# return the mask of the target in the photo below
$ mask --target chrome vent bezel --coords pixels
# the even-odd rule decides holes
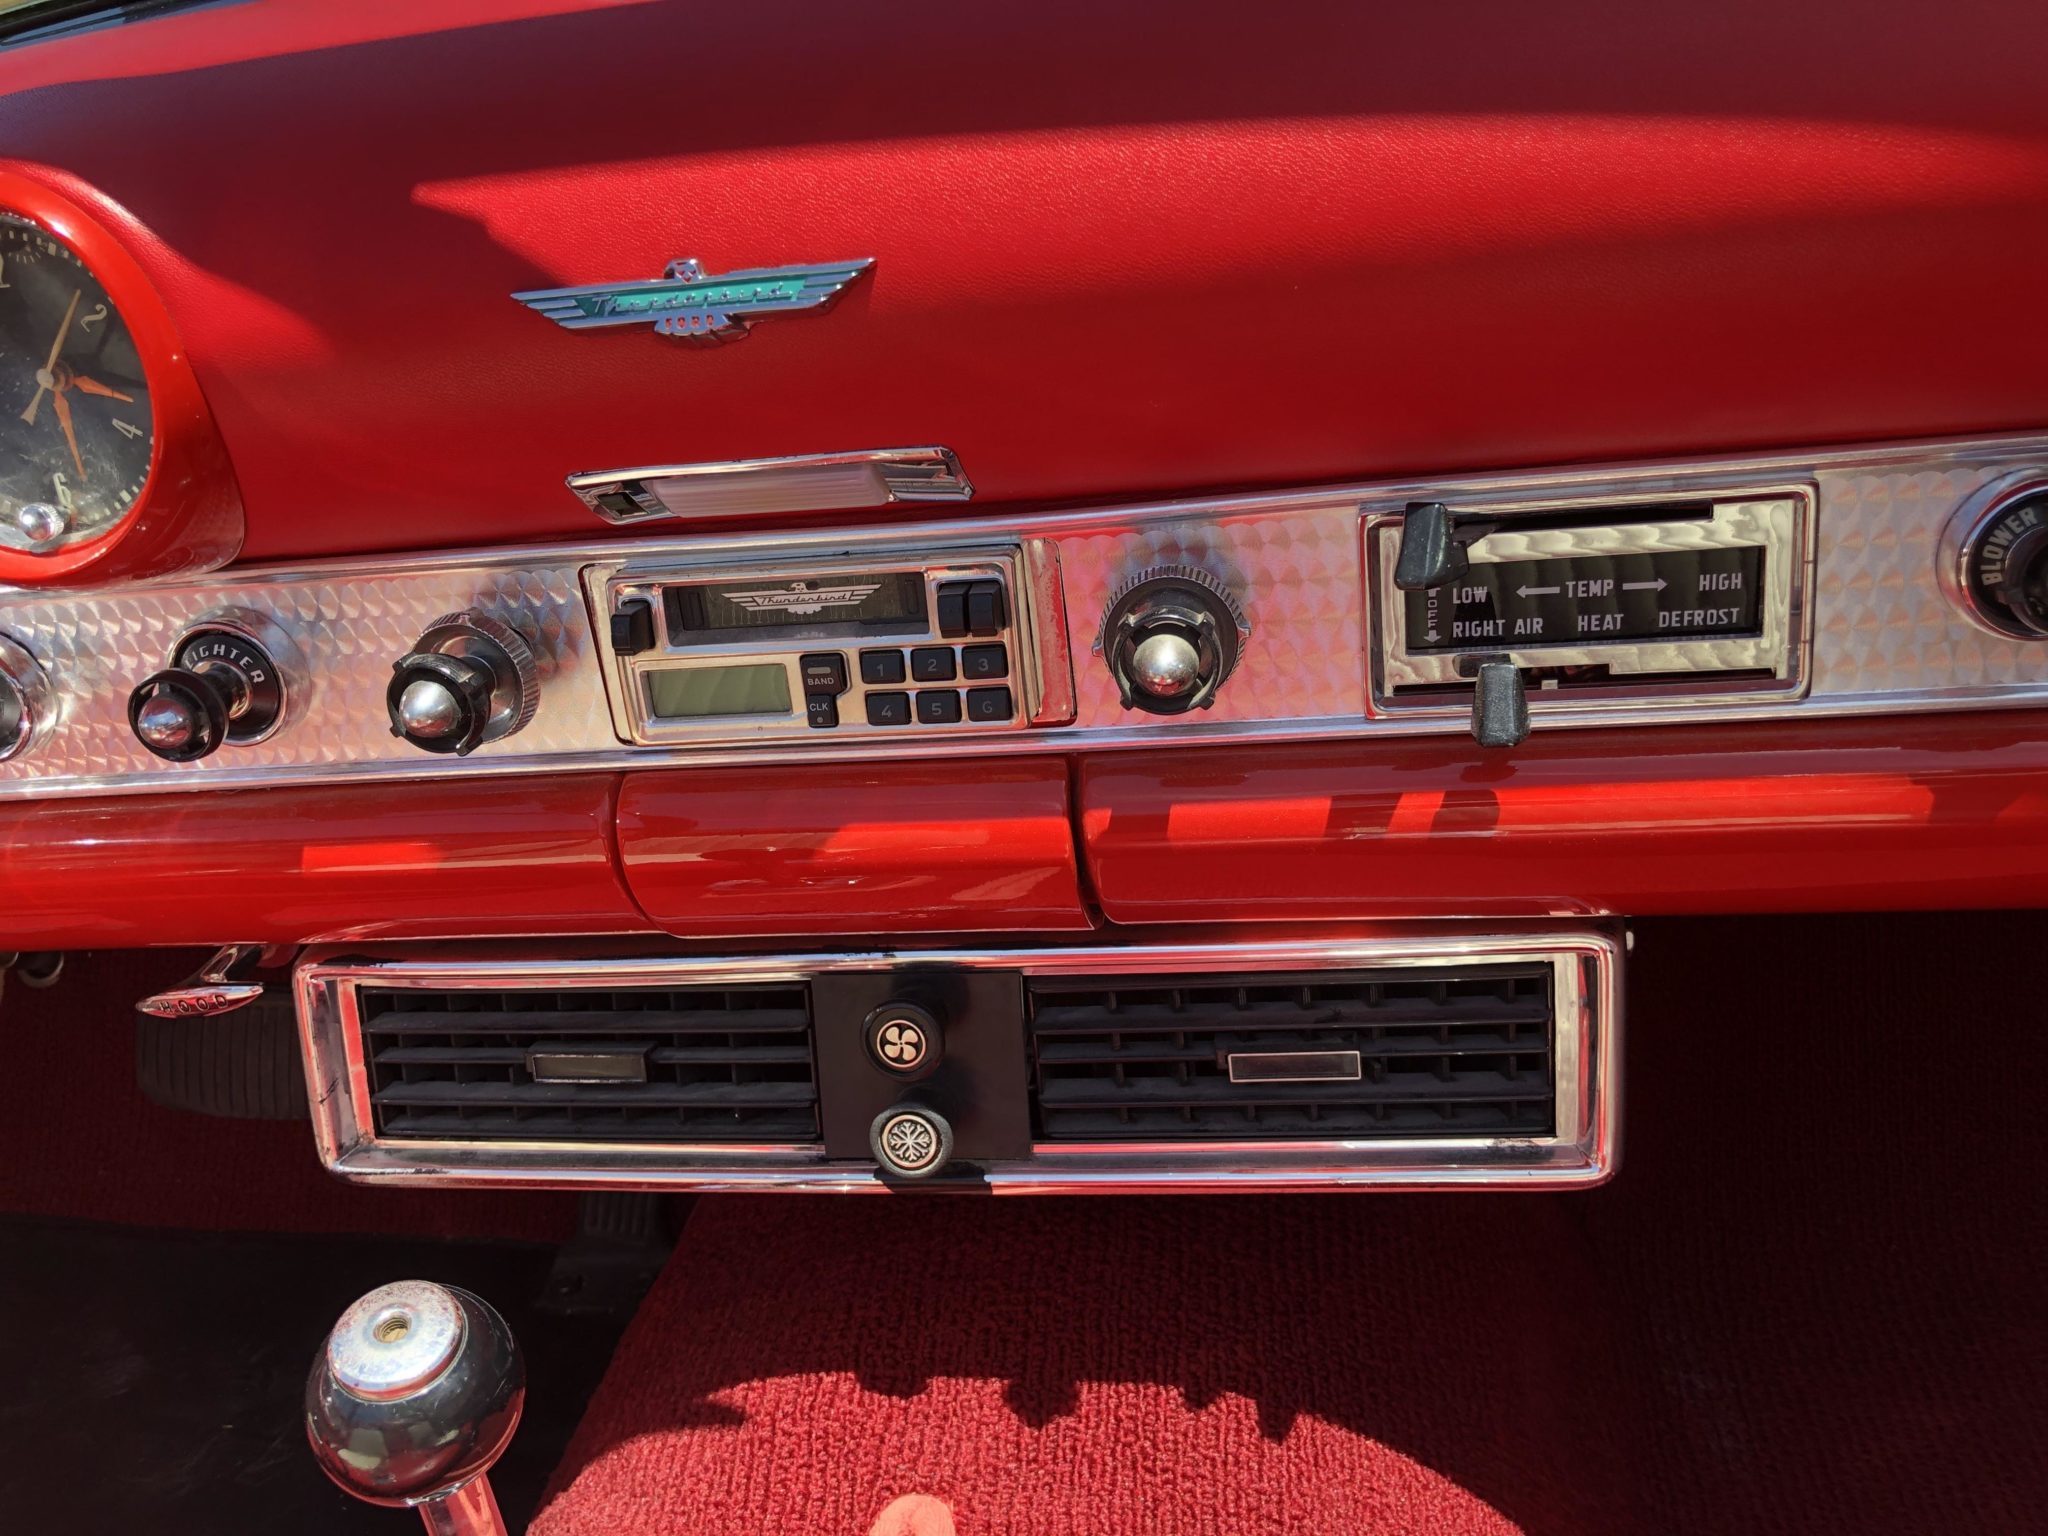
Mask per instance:
[[[1026,950],[942,949],[738,956],[567,955],[557,959],[443,951],[365,958],[360,951],[310,955],[296,977],[318,1152],[331,1171],[359,1181],[425,1185],[740,1190],[880,1191],[887,1188],[867,1162],[828,1161],[815,1145],[384,1141],[367,1112],[361,1035],[354,1027],[358,992],[365,987],[574,989],[802,981],[833,973],[957,967],[1019,972],[1025,979],[1102,975],[1539,964],[1551,969],[1556,1117],[1551,1135],[1320,1139],[1312,1141],[1034,1141],[1030,1158],[986,1164],[980,1177],[996,1193],[1276,1190],[1351,1187],[1457,1188],[1476,1186],[1568,1188],[1600,1184],[1612,1173],[1618,1149],[1621,945],[1614,934],[1596,928],[1459,935],[1431,929],[1366,937],[1080,946]],[[833,1093],[830,1081],[819,1081],[821,1102]]]

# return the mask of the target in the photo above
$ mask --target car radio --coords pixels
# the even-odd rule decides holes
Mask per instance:
[[[1459,709],[1481,661],[1516,667],[1528,684],[1530,706],[1624,704],[1671,695],[1797,695],[1805,686],[1803,619],[1813,497],[1803,487],[1685,501],[1643,499],[1584,504],[1413,504],[1400,513],[1367,513],[1364,542],[1376,614],[1371,695],[1375,710]]]
[[[590,567],[585,574],[604,650],[615,724],[623,740],[652,745],[811,737],[899,737],[1017,730],[1039,720],[1045,659],[1038,652],[1023,548],[1014,544],[998,548],[741,566],[625,565]]]

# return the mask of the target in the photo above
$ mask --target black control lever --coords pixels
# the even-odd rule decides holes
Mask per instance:
[[[1454,520],[1446,506],[1439,502],[1410,503],[1405,510],[1393,582],[1400,590],[1430,590],[1466,574],[1469,564],[1466,548],[1457,538]]]
[[[1473,736],[1482,748],[1510,748],[1518,745],[1528,737],[1531,728],[1525,680],[1521,669],[1506,656],[1492,655],[1460,659],[1460,671],[1469,669],[1475,680],[1471,726]]]

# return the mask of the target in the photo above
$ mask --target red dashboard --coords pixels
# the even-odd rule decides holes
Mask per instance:
[[[2037,258],[2048,232],[2048,111],[2034,82],[2038,21],[2024,5],[1521,6],[1224,8],[1090,2],[1010,13],[917,3],[866,11],[806,2],[764,17],[664,5],[481,0],[432,7],[255,0],[0,52],[0,143],[24,176],[83,179],[122,211],[111,226],[164,297],[234,463],[254,559],[555,538],[590,530],[560,480],[585,469],[940,442],[962,454],[984,501],[1001,505],[2025,428],[2048,418]],[[823,323],[790,321],[703,356],[640,333],[566,334],[510,301],[513,291],[656,275],[691,255],[713,269],[877,256],[874,274]]]
[[[1024,13],[800,4],[764,17],[662,4],[465,3],[432,9],[249,0],[0,49],[0,337],[0,881],[0,940],[25,949],[181,943],[329,944],[299,1003],[329,1163],[361,1177],[554,1180],[557,1167],[389,1163],[369,1069],[376,995],[502,978],[501,940],[570,991],[600,972],[681,987],[721,947],[743,989],[778,945],[815,996],[852,1010],[876,955],[919,954],[1006,1017],[1114,954],[1151,969],[1353,963],[1434,967],[1463,935],[1487,978],[1553,977],[1557,1138],[1534,1177],[1605,1177],[1616,923],[1646,914],[2038,905],[2048,894],[2048,399],[2038,253],[2048,246],[2048,108],[2032,77],[2041,24],[2016,7],[1685,8],[1056,6]],[[836,1183],[863,1147],[828,1089],[818,1147],[769,1179]],[[1013,1103],[970,1136],[1018,1187],[1046,1188]],[[1435,1177],[1396,1157],[1371,1179]]]

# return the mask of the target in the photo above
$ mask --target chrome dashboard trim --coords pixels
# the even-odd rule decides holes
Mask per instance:
[[[830,972],[889,970],[903,965],[1014,970],[1033,976],[1350,966],[1426,966],[1456,963],[1548,963],[1554,978],[1556,1132],[1548,1137],[1161,1144],[1038,1143],[1029,1159],[985,1165],[984,1182],[998,1194],[1268,1190],[1349,1187],[1562,1189],[1594,1186],[1612,1176],[1620,1150],[1621,940],[1603,929],[1577,928],[1499,933],[1424,933],[1351,939],[1281,940],[719,956],[384,958],[315,955],[297,968],[295,990],[317,1149],[329,1170],[356,1181],[418,1185],[879,1192],[889,1188],[867,1163],[827,1161],[815,1147],[388,1141],[367,1130],[368,1078],[354,1012],[360,986],[459,989],[622,987],[713,979],[727,982],[792,981]]]
[[[938,446],[868,450],[585,472],[567,477],[567,488],[608,523],[630,525],[665,519],[717,519],[769,516],[795,512],[873,508],[900,502],[965,502],[973,497],[973,487],[952,450]]]
[[[830,731],[764,744],[626,746],[618,736],[583,579],[587,566],[627,562],[918,558],[924,551],[1000,543],[1025,549],[1040,636],[1064,635],[1073,698],[1064,708],[1050,679],[1034,726],[1002,735],[1002,752],[1072,752],[1186,743],[1239,744],[1341,738],[1365,741],[1464,731],[1461,716],[1370,708],[1370,604],[1361,563],[1361,516],[1405,501],[1599,503],[1631,497],[1704,498],[1769,485],[1812,484],[1816,500],[1806,696],[1732,699],[1677,693],[1546,711],[1542,729],[2048,706],[2048,645],[1991,635],[1944,593],[1937,545],[1954,512],[1991,481],[2048,461],[2048,433],[1950,442],[1369,485],[880,527],[712,531],[686,538],[421,554],[251,568],[103,590],[0,590],[0,626],[42,663],[58,725],[37,748],[0,764],[0,799],[670,766],[879,760],[972,754],[990,741],[833,739]],[[124,699],[186,624],[226,605],[266,612],[298,640],[308,673],[305,710],[268,741],[179,765],[152,758],[129,733]],[[1090,645],[1110,595],[1137,570],[1185,562],[1229,582],[1255,625],[1232,680],[1210,710],[1170,718],[1125,711]],[[390,736],[382,700],[391,665],[436,615],[473,607],[517,623],[534,640],[543,693],[529,728],[459,760],[419,752]]]
[[[1810,637],[1806,624],[1815,500],[1810,484],[1715,495],[1708,518],[1595,527],[1520,529],[1516,520],[1584,510],[1602,513],[1667,503],[1664,497],[1611,498],[1590,509],[1575,501],[1461,502],[1458,515],[1495,524],[1469,547],[1472,565],[1551,558],[1760,546],[1766,552],[1758,634],[1686,640],[1517,644],[1511,637],[1463,649],[1410,653],[1406,644],[1404,596],[1394,587],[1393,572],[1403,518],[1398,512],[1370,511],[1364,519],[1365,556],[1375,602],[1372,703],[1376,712],[1429,712],[1462,718],[1470,713],[1469,685],[1449,704],[1402,692],[1459,685],[1458,658],[1482,649],[1496,650],[1522,668],[1604,665],[1612,670],[1609,683],[1562,693],[1545,687],[1530,690],[1530,709],[1539,718],[1559,710],[1599,711],[1629,700],[1668,699],[1683,693],[1712,694],[1722,704],[1743,697],[1798,697],[1805,691]],[[1642,674],[1662,674],[1654,683],[1639,681]]]

